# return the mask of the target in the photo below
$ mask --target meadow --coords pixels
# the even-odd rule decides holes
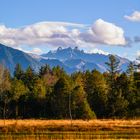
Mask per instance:
[[[0,133],[1,131],[0,138],[2,140],[15,140],[13,139],[20,140],[32,140],[36,139],[43,140],[47,139],[58,140],[66,139],[74,140],[74,139],[78,140],[87,139],[85,140],[98,139],[140,139],[140,120],[113,120],[110,119],[106,120],[57,120],[4,120],[0,120]]]

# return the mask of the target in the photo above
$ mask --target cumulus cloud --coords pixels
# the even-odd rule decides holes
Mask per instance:
[[[68,29],[68,27],[76,28],[84,28],[84,25],[80,24],[67,23],[53,22],[40,22],[42,23],[37,23],[32,25],[21,28],[15,29],[7,28],[6,26],[2,25],[0,27],[0,42],[7,45],[14,46],[27,45],[31,46],[38,45],[46,44],[59,46],[60,45],[64,46],[71,45],[71,44],[74,45],[74,41],[70,35],[68,34],[74,34],[74,32],[70,33],[70,32]],[[75,29],[77,30],[79,29]]]
[[[66,47],[69,46],[78,46],[87,45],[93,46],[96,44],[118,45],[125,45],[126,41],[125,42],[124,32],[122,28],[115,25],[115,24],[107,22],[101,19],[99,19],[91,26],[87,26],[87,25],[71,23],[63,22],[42,22],[27,26],[20,28],[9,28],[4,25],[0,25],[0,43],[2,43],[10,46],[19,47],[23,45],[29,46],[46,45],[55,46],[53,47],[62,46]],[[35,49],[36,52],[40,50]]]
[[[140,11],[134,11],[131,15],[127,16],[129,15],[125,15],[124,18],[126,18],[126,19],[131,21],[134,22],[140,22]]]
[[[81,38],[87,42],[102,44],[113,45],[125,45],[126,43],[124,35],[124,32],[122,28],[115,25],[115,24],[107,22],[101,19],[98,19],[92,26],[88,32],[86,33],[81,33]]]

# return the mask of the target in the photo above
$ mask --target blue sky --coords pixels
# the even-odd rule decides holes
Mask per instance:
[[[46,52],[51,49],[55,49],[62,44],[63,47],[78,45],[80,49],[83,49],[89,51],[94,52],[95,48],[110,53],[117,54],[124,57],[134,60],[139,53],[140,55],[140,21],[139,17],[140,7],[140,1],[136,0],[135,1],[125,0],[21,0],[0,0],[0,31],[5,33],[0,33],[0,42],[16,48],[31,52],[38,53]],[[28,29],[27,26],[30,26],[30,30],[26,30],[26,35],[29,31],[36,32],[42,38],[39,40],[35,38],[32,42],[23,37],[23,34],[21,37],[17,37],[17,33],[25,34],[21,29],[24,28]],[[101,34],[105,33],[104,29],[100,30],[100,26],[103,27],[108,27],[107,34],[111,33],[114,36],[109,35],[109,38]],[[48,35],[48,32],[42,32],[45,28],[50,30],[52,36],[53,31],[53,38],[47,38],[47,42],[45,39]],[[119,37],[116,44],[115,35],[112,33],[115,28],[115,32],[119,30],[118,35]],[[65,41],[66,36],[63,36],[67,33],[70,34],[70,38]],[[65,25],[61,23],[74,23],[79,25],[70,25],[72,24]],[[73,35],[73,32],[79,33],[78,36]],[[32,35],[29,35],[28,39],[33,39]],[[138,37],[137,41],[133,41],[135,37]],[[108,31],[110,26],[113,31]],[[139,19],[135,21],[135,15]],[[50,24],[54,22],[53,28]],[[126,37],[132,41],[128,43],[128,39]],[[99,33],[96,36],[96,30]],[[125,46],[124,44],[123,39],[125,39]],[[59,27],[63,30],[58,29]],[[19,31],[14,31],[17,29]],[[41,24],[37,24],[41,22]],[[56,36],[60,38],[56,38]],[[20,40],[22,37],[22,41]],[[55,30],[56,28],[57,32]],[[61,35],[61,41],[60,39]]]

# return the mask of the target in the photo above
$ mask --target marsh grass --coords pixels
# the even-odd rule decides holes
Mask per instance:
[[[131,135],[133,134],[121,133],[115,132],[115,133],[103,131],[98,131],[100,132],[55,132],[41,133],[29,134],[31,135],[23,134],[18,134],[16,133],[4,135],[0,135],[0,139],[3,140],[16,140],[14,139],[19,140],[85,140],[102,139],[109,139],[107,140],[112,139],[114,140],[119,139],[135,139],[135,140],[139,139],[139,138],[138,134],[135,134]]]
[[[71,126],[71,120],[17,120],[6,120],[4,125],[3,120],[0,120],[0,140],[49,140],[63,140],[61,139],[68,140],[66,139],[73,140],[78,140],[105,139],[140,139],[140,120],[91,120],[87,121],[81,120],[73,120]]]
[[[25,132],[29,131],[31,134],[31,132],[46,131],[85,131],[100,130],[117,131],[117,130],[136,131],[140,131],[140,120],[91,120],[87,121],[83,120],[73,120],[71,126],[71,121],[69,120],[17,120],[5,120],[5,126],[3,120],[0,120],[0,132],[22,132],[26,131]]]

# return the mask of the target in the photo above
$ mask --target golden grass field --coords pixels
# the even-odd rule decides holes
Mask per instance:
[[[72,123],[71,120],[37,120],[31,119],[33,120],[0,120],[0,140],[45,140],[49,139],[54,140],[83,140],[104,139],[111,140],[122,139],[139,140],[140,138],[140,120],[110,120],[112,119],[104,120],[87,120],[89,121],[83,120],[72,120]]]
[[[15,131],[22,132],[34,132],[39,131],[43,132],[48,131],[84,131],[101,130],[118,131],[122,130],[127,131],[135,131],[140,132],[140,120],[110,120],[112,119],[104,120],[88,120],[90,121],[82,120],[43,120],[35,120],[31,119],[33,120],[5,120],[5,123],[4,120],[0,120],[0,131],[3,132],[9,131],[12,132],[17,132]]]

